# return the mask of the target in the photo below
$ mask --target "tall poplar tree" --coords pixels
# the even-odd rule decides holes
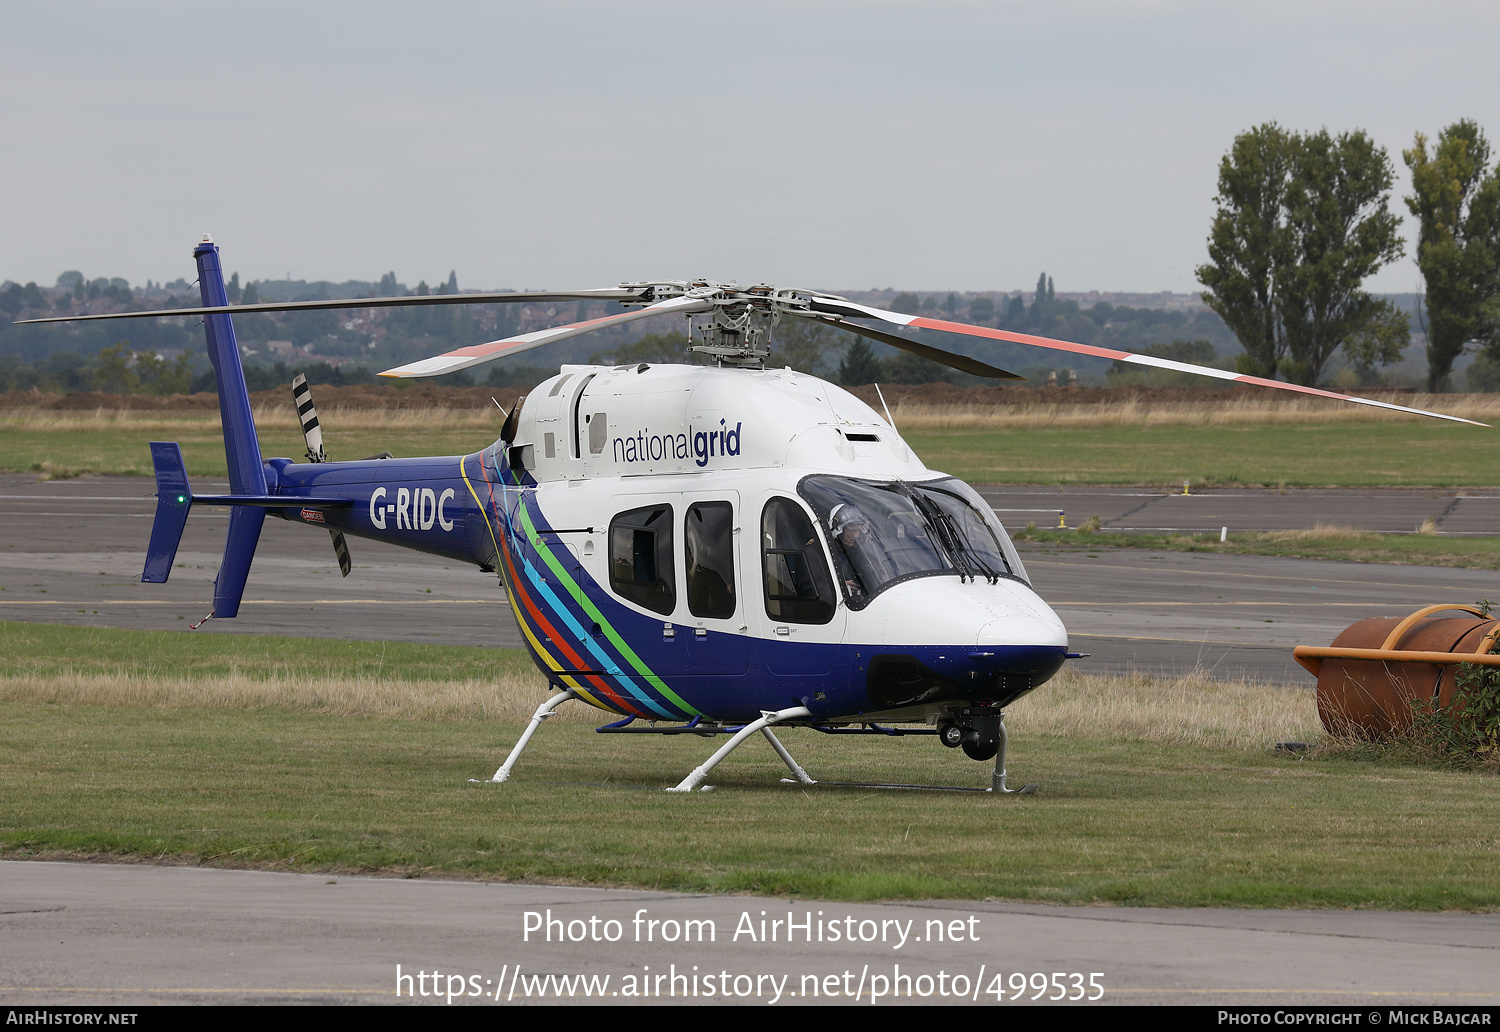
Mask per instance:
[[[1485,341],[1493,359],[1500,350],[1500,311],[1495,311],[1500,298],[1500,169],[1489,169],[1490,147],[1476,122],[1462,120],[1443,129],[1430,156],[1425,135],[1417,132],[1413,148],[1402,153],[1413,179],[1413,196],[1405,198],[1408,208],[1419,221],[1418,263],[1426,285],[1429,391],[1446,390],[1453,363],[1470,341]]]

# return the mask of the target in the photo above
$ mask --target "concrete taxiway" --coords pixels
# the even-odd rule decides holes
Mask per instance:
[[[880,905],[564,887],[90,864],[3,862],[0,867],[0,1001],[7,1005],[326,1002],[448,1004],[510,1005],[566,1002],[779,1004],[900,1002],[996,1005],[989,988],[1004,987],[1007,1008],[1038,995],[1131,1004],[1338,1005],[1385,1008],[1426,1004],[1493,1007],[1499,1001],[1500,915],[1055,907],[988,902],[928,902]],[[1013,1000],[1011,975],[1025,976],[1026,990]]]
[[[1032,549],[1023,554],[1031,580],[1067,624],[1083,670],[1179,673],[1201,668],[1217,676],[1308,683],[1289,655],[1295,643],[1326,643],[1344,627],[1363,616],[1402,614],[1425,604],[1500,598],[1500,578],[1495,572],[1190,553]],[[205,509],[191,515],[170,583],[144,586],[139,580],[154,504],[149,480],[94,477],[41,483],[28,476],[0,475],[0,518],[7,528],[0,554],[0,618],[126,628],[181,629],[207,614],[228,511]],[[252,633],[520,647],[521,641],[497,578],[472,568],[367,540],[349,539],[356,569],[349,578],[340,578],[328,537],[318,530],[268,518],[239,618],[207,623],[200,633]],[[985,488],[984,492],[1009,526],[1023,526],[1046,500],[1078,514],[1099,512],[1103,526],[1280,528],[1336,522],[1376,529],[1401,529],[1432,516],[1445,528],[1478,528],[1500,513],[1500,497],[1464,497],[1407,491],[1229,491],[1189,496],[1111,489]],[[228,491],[224,482],[195,484],[204,494]]]

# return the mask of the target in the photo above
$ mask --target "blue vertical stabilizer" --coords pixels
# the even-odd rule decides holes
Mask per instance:
[[[151,442],[150,446],[157,485],[157,507],[142,579],[146,583],[166,583],[192,502],[192,497],[180,448],[175,442]]]
[[[228,314],[211,314],[204,317],[209,356],[216,372],[231,494],[260,497],[268,494],[268,486],[233,325]],[[213,617],[228,618],[236,616],[265,516],[265,509],[237,506],[232,509],[223,560],[215,585]],[[217,247],[207,235],[193,252],[197,263],[202,304],[206,307],[229,305]]]

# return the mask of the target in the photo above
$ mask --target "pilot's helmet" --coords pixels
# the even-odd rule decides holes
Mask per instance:
[[[840,503],[831,512],[829,518],[829,525],[831,533],[836,537],[853,527],[868,529],[868,520],[858,507],[851,503]]]

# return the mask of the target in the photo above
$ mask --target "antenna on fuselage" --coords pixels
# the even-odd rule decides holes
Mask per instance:
[[[878,384],[874,385],[885,412],[888,423],[893,430],[896,429],[892,416]]]

